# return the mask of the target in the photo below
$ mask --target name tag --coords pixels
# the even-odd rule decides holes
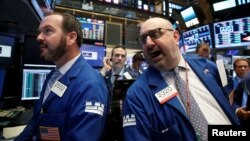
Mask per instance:
[[[51,90],[53,92],[60,97],[62,97],[67,88],[67,86],[66,86],[60,82],[58,81],[56,81],[52,87]]]
[[[126,72],[122,75],[124,75],[126,79],[133,79],[131,75],[127,72]]]
[[[178,93],[174,86],[173,85],[169,85],[169,86],[156,93],[155,96],[160,103],[161,104],[163,104],[169,100],[177,95]]]

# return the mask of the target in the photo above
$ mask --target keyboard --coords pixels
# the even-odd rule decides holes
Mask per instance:
[[[3,120],[11,120],[15,118],[22,113],[22,111],[12,110],[3,110],[1,111],[0,112],[0,119]]]

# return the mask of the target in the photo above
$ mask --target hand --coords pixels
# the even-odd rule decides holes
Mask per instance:
[[[109,57],[104,57],[103,62],[103,67],[100,71],[103,76],[105,76],[106,72],[112,69],[112,65]]]
[[[246,111],[245,108],[241,107],[240,107],[237,112],[238,113],[236,113],[238,117],[244,120],[246,120],[250,119],[250,111]]]

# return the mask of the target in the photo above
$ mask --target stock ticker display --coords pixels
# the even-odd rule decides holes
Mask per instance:
[[[211,34],[209,25],[206,25],[196,28],[193,29],[185,32],[183,32],[183,40],[186,51],[186,52],[190,52],[195,51],[197,44],[202,43],[200,42],[204,42],[207,43],[210,47],[210,48],[212,47]]]
[[[249,46],[250,44],[250,17],[244,17],[246,18],[242,18],[231,20],[218,22],[213,24],[214,28],[215,47],[216,48],[237,47],[245,46]]]

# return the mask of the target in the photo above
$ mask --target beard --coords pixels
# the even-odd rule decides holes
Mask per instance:
[[[45,60],[51,61],[54,62],[61,58],[66,52],[67,49],[66,38],[63,36],[62,35],[60,43],[56,48],[52,49],[48,47],[48,54],[44,56],[43,56]]]

